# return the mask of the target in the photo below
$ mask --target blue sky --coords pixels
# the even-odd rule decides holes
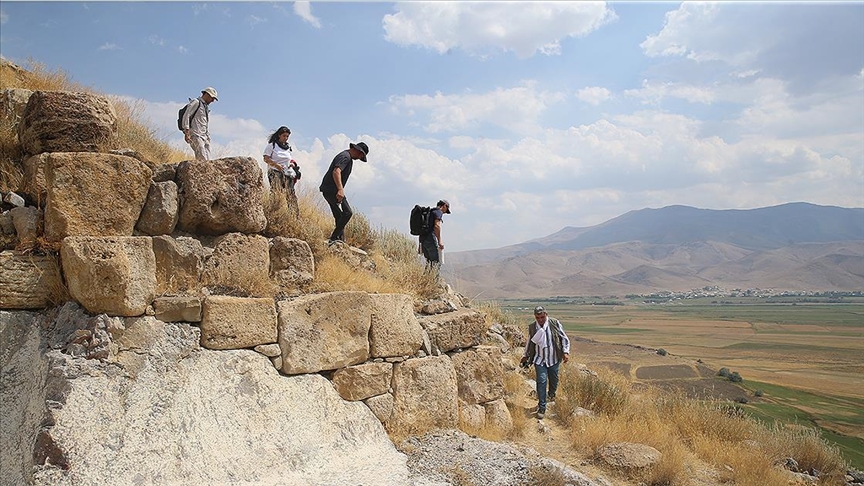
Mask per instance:
[[[566,226],[593,226],[631,210],[679,204],[711,209],[747,209],[796,201],[864,208],[864,3],[805,3],[369,2],[4,2],[0,2],[0,55],[26,68],[29,58],[67,73],[76,82],[135,102],[151,125],[169,142],[188,152],[175,125],[179,106],[208,85],[219,90],[219,101],[212,105],[211,124],[215,156],[250,155],[260,160],[268,135],[281,125],[291,126],[295,155],[305,173],[301,187],[314,192],[332,157],[353,141],[365,140],[370,146],[369,163],[356,166],[346,190],[350,202],[374,224],[407,232],[408,215],[413,204],[433,205],[440,197],[451,200],[453,214],[445,217],[443,240],[448,251],[501,247],[553,233]]]

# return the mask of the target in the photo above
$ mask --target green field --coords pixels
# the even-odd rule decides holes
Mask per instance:
[[[841,303],[780,301],[776,299],[749,297],[705,298],[648,304],[642,299],[567,298],[542,300],[498,300],[498,306],[516,316],[520,322],[531,322],[533,306],[544,304],[550,315],[560,319],[569,334],[608,343],[639,345],[652,349],[662,348],[678,357],[698,360],[715,369],[726,367],[744,377],[744,386],[751,396],[759,389],[764,397],[752,400],[744,407],[754,418],[767,423],[779,422],[819,427],[826,440],[837,445],[846,459],[855,467],[864,470],[864,322],[864,301],[860,298],[845,299]]]

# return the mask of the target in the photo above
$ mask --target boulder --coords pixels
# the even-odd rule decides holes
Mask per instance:
[[[277,339],[277,325],[276,314],[272,298],[247,298],[227,296],[209,296],[204,300],[201,324],[201,346],[210,349],[231,349],[250,348],[261,344],[274,343]]]
[[[253,347],[255,351],[264,355],[268,357],[281,357],[281,350],[278,344],[274,343],[264,344]],[[280,365],[277,369],[282,367]]]
[[[45,255],[25,254],[11,250],[0,252],[0,309],[39,309],[48,307],[51,303],[56,301],[63,293],[63,285],[59,267],[56,257],[51,255]]]
[[[152,242],[156,263],[157,290],[161,293],[197,293],[201,285],[201,276],[203,271],[205,258],[212,252],[207,251],[198,240],[190,237],[154,236]]]
[[[61,261],[69,292],[73,298],[79,302],[91,313],[104,313],[116,316],[134,316],[143,314],[154,298],[156,286],[155,261],[151,239],[147,237],[104,237],[74,236],[63,239],[61,246]]]
[[[117,118],[114,108],[106,97],[88,93],[59,91],[35,91],[30,96],[26,107],[18,124],[18,136],[23,151],[29,155],[47,152],[103,152],[108,150],[116,135],[116,124]]]
[[[14,192],[9,192],[4,194],[3,195],[2,200],[4,205],[8,205],[11,208],[19,207],[23,207],[27,204],[24,198]]]
[[[47,200],[47,189],[45,176],[46,168],[50,154],[46,153],[42,153],[24,159],[23,166],[24,176],[18,190],[41,208],[44,208]]]
[[[43,224],[43,212],[36,207],[30,206],[25,207],[15,207],[9,211],[19,242],[19,246],[24,247],[33,247],[36,243],[38,237],[42,234]]]
[[[213,294],[228,293],[232,294],[239,293],[246,295],[273,295],[274,282],[269,278],[269,247],[267,238],[260,235],[247,235],[239,233],[230,233],[215,239],[213,254],[204,262],[203,282]]]
[[[513,429],[513,421],[510,412],[503,399],[499,399],[483,404],[485,411],[485,424],[487,431],[491,432],[496,435],[505,436]]]
[[[263,198],[264,190],[261,170],[255,159],[248,157],[233,157],[206,161],[186,161],[178,165],[176,177],[179,186],[180,208],[178,228],[184,231],[196,234],[217,235],[233,232],[250,233],[259,233],[266,227],[266,219],[263,208]]]
[[[502,398],[504,394],[504,386],[503,381],[504,371],[501,361],[500,352],[497,348],[489,346],[481,346],[450,355],[456,372],[460,400],[470,404],[481,404]]]
[[[144,234],[155,236],[160,235],[167,235],[174,231],[178,218],[178,196],[176,183],[170,181],[165,182],[152,182],[150,186],[145,204],[136,225],[136,229]]]
[[[131,236],[145,202],[150,184],[151,171],[147,166],[135,159],[119,155],[92,153],[53,153],[48,156],[46,171],[47,202],[45,212],[45,236],[50,241],[58,242],[67,236]]]
[[[163,322],[200,322],[202,318],[202,308],[201,301],[198,297],[190,296],[163,296],[155,299],[153,303],[155,318]]]
[[[337,391],[343,399],[351,401],[363,400],[373,396],[380,395],[387,392],[390,386],[393,365],[389,363],[375,362],[345,367],[335,371],[332,378],[333,383]]]
[[[464,431],[470,434],[475,434],[484,429],[486,421],[486,410],[483,405],[475,404],[467,404],[463,402],[459,402],[459,428]]]
[[[604,445],[597,450],[598,457],[610,467],[630,471],[648,468],[656,464],[660,461],[662,454],[655,448],[642,444],[622,442]]]
[[[454,302],[447,299],[439,298],[423,302],[419,309],[419,313],[426,315],[432,315],[456,311],[458,308]]]
[[[426,430],[432,428],[455,428],[458,424],[458,410],[456,374],[452,360],[446,355],[407,360],[394,366],[393,381],[394,408],[392,417],[385,424],[388,430],[396,434]]]
[[[393,397],[390,393],[384,393],[384,394],[368,398],[364,402],[382,424],[389,420],[392,415],[394,402]]]
[[[21,88],[12,88],[0,90],[0,117],[9,122],[12,127],[18,124],[23,115],[30,97],[34,91]]]
[[[324,370],[334,370],[366,361],[369,356],[368,334],[371,322],[371,299],[368,293],[353,291],[337,292],[306,295],[293,300],[279,302],[278,307],[279,343],[282,353],[284,374],[315,373]]]
[[[281,286],[290,287],[302,286],[311,283],[314,277],[315,270],[314,259],[311,249],[307,242],[299,239],[283,237],[271,238],[269,251],[270,261],[270,274]]]
[[[161,182],[174,181],[176,176],[176,164],[169,164],[158,164],[153,167],[153,174],[152,178],[153,182]]]
[[[371,357],[386,357],[409,356],[414,355],[423,343],[422,329],[413,312],[413,302],[410,296],[402,294],[372,294],[372,318],[369,336]]]
[[[459,348],[465,348],[478,345],[487,330],[484,316],[475,310],[469,309],[462,309],[455,312],[419,317],[419,322],[430,338],[432,346],[437,348],[442,352],[447,352]]]
[[[10,235],[15,236],[16,232],[12,217],[9,211],[4,212],[0,213],[0,234],[6,235]]]

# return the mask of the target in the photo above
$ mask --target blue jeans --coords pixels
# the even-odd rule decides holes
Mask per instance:
[[[552,366],[546,366],[535,364],[536,384],[536,388],[538,399],[538,410],[546,411],[547,401],[547,383],[548,385],[548,393],[553,396],[556,394],[558,383],[560,362]]]

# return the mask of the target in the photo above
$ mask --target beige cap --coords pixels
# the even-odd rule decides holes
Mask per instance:
[[[212,87],[206,87],[203,91],[202,89],[202,94],[206,93],[210,95],[213,99],[218,101],[217,91]]]

